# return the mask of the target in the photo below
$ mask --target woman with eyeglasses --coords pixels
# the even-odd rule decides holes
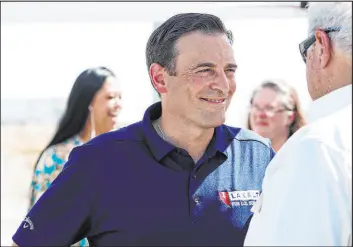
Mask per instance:
[[[265,81],[253,91],[250,101],[250,107],[247,124],[249,129],[254,131],[262,136],[271,140],[273,149],[277,152],[288,139],[292,135],[300,128],[306,124],[306,121],[304,117],[296,90],[283,81],[275,80],[270,81]]]

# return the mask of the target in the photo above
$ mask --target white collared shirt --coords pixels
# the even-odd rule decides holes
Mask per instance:
[[[266,171],[263,183],[263,193],[253,208],[254,215],[251,221],[244,245],[249,246],[284,246],[288,245],[323,246],[351,246],[352,224],[352,84],[334,91],[314,101],[309,109],[309,120],[310,124],[297,131],[282,147],[270,163]]]

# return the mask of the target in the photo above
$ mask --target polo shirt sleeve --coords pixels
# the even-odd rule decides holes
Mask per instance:
[[[263,192],[258,202],[253,208],[254,214],[248,230],[244,245],[251,246],[347,246],[351,233],[351,196],[347,179],[347,160],[343,153],[317,141],[306,140],[301,143],[296,151],[290,148],[279,152],[269,166],[264,179]]]
[[[41,196],[37,202],[28,213],[13,237],[13,241],[19,246],[68,246],[78,241],[89,234],[90,230],[89,222],[90,222],[91,209],[94,201],[95,193],[93,180],[94,170],[88,161],[93,158],[87,158],[89,150],[84,147],[78,147],[73,149],[64,168],[45,193]]]

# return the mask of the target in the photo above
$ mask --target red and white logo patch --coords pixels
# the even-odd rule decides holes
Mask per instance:
[[[219,192],[219,197],[222,202],[228,206],[230,206],[230,201],[229,197],[228,192]]]
[[[253,205],[259,197],[261,191],[257,190],[248,190],[246,191],[238,191],[222,192],[218,192],[219,198],[225,205],[229,207],[234,206],[246,206]]]

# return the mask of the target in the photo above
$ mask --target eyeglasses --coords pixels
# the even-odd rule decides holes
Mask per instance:
[[[309,48],[316,40],[315,34],[314,34],[299,44],[299,49],[302,57],[305,63],[306,63],[307,51]],[[323,31],[327,34],[331,32],[340,31],[340,27],[332,27],[321,30]]]
[[[260,106],[254,105],[250,105],[250,111],[253,112],[264,112],[267,116],[271,117],[278,113],[286,111],[292,111],[292,110],[285,108],[276,108],[268,106],[263,108],[258,107]]]

